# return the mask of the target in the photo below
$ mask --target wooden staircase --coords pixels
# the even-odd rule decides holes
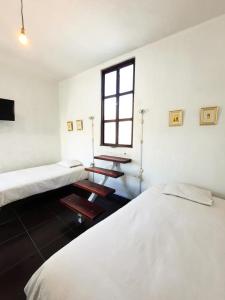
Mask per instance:
[[[103,185],[99,184],[86,180],[82,180],[82,181],[75,182],[73,185],[76,187],[83,189],[89,192],[97,194],[99,196],[103,197],[107,197],[109,195],[114,193],[115,191],[115,189],[110,188]]]
[[[78,217],[79,222],[82,222],[82,216],[92,220],[96,218],[100,214],[103,212],[103,209],[94,203],[97,196],[106,197],[115,192],[115,189],[105,186],[105,184],[109,177],[118,178],[124,175],[122,171],[114,170],[120,168],[120,164],[126,164],[131,162],[131,159],[124,158],[104,155],[99,156],[95,156],[94,158],[99,160],[108,161],[112,162],[113,164],[111,169],[100,168],[95,166],[86,168],[84,169],[90,172],[99,174],[104,175],[104,178],[100,184],[86,180],[82,180],[74,183],[73,186],[77,187],[86,191],[91,192],[90,198],[86,199],[78,196],[74,194],[72,194],[60,200],[62,204],[74,212],[78,213],[79,219]]]
[[[90,202],[83,198],[75,194],[72,194],[60,200],[62,204],[68,208],[76,213],[79,213],[87,218],[92,220],[98,215],[104,211],[101,207],[95,204]]]
[[[98,156],[94,156],[95,159],[109,161],[113,162],[120,163],[124,164],[132,162],[131,161],[131,159],[118,157],[105,155],[102,155]]]
[[[124,174],[125,173],[113,170],[107,169],[96,167],[88,167],[90,168],[85,168],[85,170],[99,174],[114,178],[117,178],[123,176]]]

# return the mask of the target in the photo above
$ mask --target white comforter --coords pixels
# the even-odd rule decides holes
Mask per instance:
[[[32,195],[44,192],[62,187],[70,184],[76,181],[87,178],[87,172],[85,171],[83,166],[80,166],[72,168],[67,168],[60,166],[57,164],[51,164],[38,167],[31,168],[15,171],[3,173],[0,174],[0,207],[14,201],[28,197]]]
[[[209,207],[171,196],[162,195],[159,188],[153,188],[148,190],[119,211],[86,232],[59,251],[43,264],[41,268],[35,273],[26,286],[25,291],[29,300],[225,300],[225,200],[216,198],[213,206]]]

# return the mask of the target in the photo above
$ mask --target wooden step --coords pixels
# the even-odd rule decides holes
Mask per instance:
[[[100,174],[114,178],[117,178],[123,176],[124,174],[125,173],[113,170],[101,168],[95,167],[88,167],[90,168],[85,168],[85,170],[91,172],[95,173]]]
[[[68,196],[59,200],[65,206],[71,210],[84,216],[92,220],[94,219],[100,214],[104,211],[101,207],[75,194],[72,194]]]
[[[83,180],[74,183],[73,186],[83,189],[89,192],[94,193],[102,197],[107,197],[109,195],[114,193],[115,191],[115,189],[110,188],[106,186],[99,184],[87,180]]]
[[[133,160],[130,160],[132,159],[119,157],[113,156],[104,155],[100,155],[98,156],[94,156],[95,159],[107,161],[115,162],[124,164],[129,163]]]

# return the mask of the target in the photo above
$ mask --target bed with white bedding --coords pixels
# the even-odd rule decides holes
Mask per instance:
[[[0,207],[12,202],[18,200],[37,194],[48,191],[56,189],[70,184],[79,180],[86,179],[87,177],[87,173],[82,165],[71,168],[62,166],[58,164],[53,164],[37,167],[14,171],[3,173],[0,174]]]
[[[214,203],[211,207],[169,195],[162,194],[162,187],[153,187],[143,193],[137,198],[108,218],[90,229],[56,253],[39,268],[26,285],[25,290],[28,300],[144,300],[225,300],[225,201],[214,197]]]

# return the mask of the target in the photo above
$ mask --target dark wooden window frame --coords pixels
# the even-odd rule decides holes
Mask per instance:
[[[101,126],[101,146],[122,147],[128,147],[132,148],[133,146],[133,132],[134,110],[134,101],[135,79],[135,58],[133,58],[123,62],[105,69],[101,71]],[[122,68],[133,64],[133,90],[121,93],[120,92],[120,75],[119,77],[120,72],[119,72]],[[132,94],[132,117],[130,118],[126,118],[120,119],[119,116],[119,97],[128,94]],[[123,122],[124,121],[131,121],[132,123],[131,134],[131,144],[127,145],[128,144],[119,144],[119,122]],[[118,72],[117,73],[116,80],[117,80],[116,85],[116,94],[115,94],[108,96],[104,96],[105,92],[105,76],[108,72],[109,73],[114,71]],[[109,122],[113,122],[116,123],[116,144],[104,143],[104,124]],[[109,120],[105,120],[104,115],[104,100],[111,98],[116,98],[116,119]]]

